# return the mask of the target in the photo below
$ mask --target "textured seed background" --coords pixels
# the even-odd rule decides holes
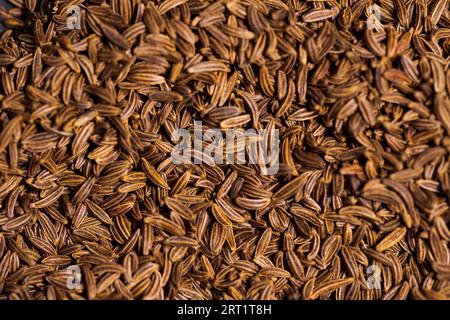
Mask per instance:
[[[11,0],[9,9],[0,6],[0,19],[6,30],[0,37],[0,299],[446,299],[450,298],[449,209],[450,187],[449,164],[450,138],[450,13],[448,0],[336,0],[332,1],[266,0],[154,0]],[[174,165],[169,154],[177,142],[170,137],[174,129],[192,129],[195,119],[202,120],[204,128],[280,129],[280,170],[276,175],[264,176],[257,165]],[[81,30],[67,30],[67,10],[72,4],[81,8]],[[380,5],[381,23],[379,30],[368,30],[369,5]]]

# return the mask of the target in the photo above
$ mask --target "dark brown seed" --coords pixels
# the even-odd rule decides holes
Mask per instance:
[[[0,7],[1,32],[0,40],[0,300],[88,299],[93,300],[147,299],[160,300],[278,300],[321,299],[326,300],[449,299],[450,143],[450,20],[448,0],[410,1],[285,1],[123,0],[59,1],[11,0],[7,8]],[[72,6],[80,10],[80,28],[70,28]],[[184,142],[195,147],[183,149],[183,161],[175,163],[173,155]],[[198,141],[214,131],[219,148],[210,153],[213,141]],[[369,276],[381,277],[381,288],[371,288]],[[235,155],[234,163],[215,163],[218,157]],[[236,138],[230,147],[225,136],[232,131]],[[80,286],[72,289],[73,278],[81,280]],[[180,129],[190,137],[175,137]],[[253,149],[255,141],[263,150]]]

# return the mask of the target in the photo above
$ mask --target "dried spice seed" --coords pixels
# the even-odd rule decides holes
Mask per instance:
[[[0,96],[0,300],[13,299],[228,299],[254,300],[267,299],[449,299],[450,261],[450,174],[449,170],[450,122],[450,3],[446,0],[414,1],[299,1],[124,0],[32,1],[9,0],[9,7],[0,7]],[[171,155],[178,143],[175,134],[180,128],[195,132],[196,121],[202,121],[201,130],[279,130],[280,162],[276,173],[265,175],[260,165],[250,163],[218,164],[214,158],[195,149],[188,155],[202,163],[175,163]],[[228,156],[242,146],[246,158],[257,157],[239,137],[234,148],[225,152]],[[79,9],[80,16],[68,17],[71,5]]]

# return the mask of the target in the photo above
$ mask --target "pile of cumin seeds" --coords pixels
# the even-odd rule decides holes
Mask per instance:
[[[10,0],[10,7],[0,6],[0,21],[4,28],[0,40],[0,299],[446,299],[450,298],[449,207],[450,187],[449,164],[450,138],[450,3],[446,0],[336,0],[332,1],[268,0],[152,0]],[[192,128],[195,119],[201,121],[204,131],[211,128],[278,129],[280,133],[280,166],[276,175],[262,175],[258,166],[247,164],[215,165],[173,164],[170,155],[176,143],[170,136],[174,130]]]

